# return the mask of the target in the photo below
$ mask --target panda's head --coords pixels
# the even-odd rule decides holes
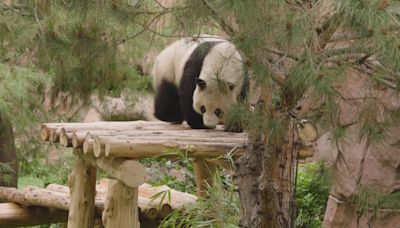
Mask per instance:
[[[221,88],[221,84],[216,83],[197,78],[196,81],[196,87],[193,96],[193,108],[197,113],[202,115],[203,122],[205,126],[211,128],[215,128],[217,124],[224,121],[224,116],[229,108],[237,101],[235,93],[231,92],[236,89],[236,85],[232,83],[223,83],[224,88]]]

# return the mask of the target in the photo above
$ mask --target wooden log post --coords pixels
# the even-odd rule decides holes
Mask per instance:
[[[116,180],[111,180],[109,183],[108,192],[105,203],[105,208],[103,212],[102,219],[105,228],[110,228],[119,227],[140,228],[140,225],[138,217],[138,188],[131,188]]]
[[[71,174],[68,181],[69,183],[71,199],[68,220],[68,228],[80,228],[93,227],[94,225],[95,196],[96,174],[96,168],[90,165],[86,164],[82,158],[77,158],[75,165]]]
[[[97,167],[107,172],[112,177],[116,179],[109,182],[108,190],[104,205],[104,210],[102,216],[103,223],[106,228],[123,227],[140,227],[138,215],[139,211],[138,206],[138,187],[144,183],[146,175],[146,168],[140,163],[136,161],[122,158],[109,159],[105,158],[95,158],[91,155],[82,153],[81,149],[75,149],[74,153],[78,155],[87,163]],[[156,217],[159,212],[155,209]]]
[[[102,218],[103,218],[103,223],[106,228],[121,227],[132,227],[139,228],[140,226],[138,216],[139,212],[138,205],[138,187],[144,183],[146,175],[146,168],[138,162],[133,160],[119,159],[112,159],[108,160],[104,159],[95,159],[96,165],[107,171],[108,174],[119,180],[110,180],[105,205]]]
[[[214,176],[217,169],[216,165],[207,161],[203,159],[195,159],[193,162],[193,167],[195,174],[195,178],[197,193],[198,197],[202,198],[206,197],[206,193],[207,185],[208,185],[212,186],[213,184],[212,179],[213,181],[213,174]]]

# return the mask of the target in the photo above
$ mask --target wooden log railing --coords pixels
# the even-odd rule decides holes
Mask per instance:
[[[42,188],[30,186],[20,189],[5,187],[0,187],[0,201],[7,201],[10,203],[0,203],[0,227],[14,227],[45,224],[66,222],[68,219],[68,211],[70,208],[71,199],[69,187],[57,184],[49,184],[46,188]],[[138,189],[138,211],[136,212],[141,218],[145,218],[150,220],[161,219],[165,218],[172,211],[180,208],[184,205],[195,202],[198,198],[191,194],[180,192],[170,188],[164,185],[162,186],[153,187],[147,184],[141,184]],[[94,217],[101,218],[103,212],[109,186],[110,179],[103,179],[96,182],[96,194],[94,203],[95,209]],[[161,202],[161,197],[154,199],[151,198],[158,193],[168,191],[171,197],[169,201],[164,198]]]

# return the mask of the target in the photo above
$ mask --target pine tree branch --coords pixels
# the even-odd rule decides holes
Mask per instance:
[[[10,10],[22,16],[33,16],[30,14],[26,14],[21,12],[15,8],[10,6],[5,3],[1,1],[0,0],[0,4],[4,6],[6,8],[4,9]]]
[[[345,101],[360,100],[366,100],[375,99],[378,98],[373,96],[357,97],[352,97],[350,98],[346,97],[340,93],[340,92],[335,89],[334,90],[336,95],[341,99]]]
[[[115,44],[118,45],[122,44],[129,40],[133,39],[137,37],[145,32],[150,30],[150,26],[158,19],[166,14],[170,13],[177,10],[178,9],[183,9],[182,7],[180,8],[168,8],[165,10],[158,12],[158,14],[153,17],[147,24],[141,26],[144,27],[139,31],[132,35],[125,38],[121,40],[116,41]]]
[[[266,51],[280,56],[289,58],[294,60],[299,61],[300,58],[292,54],[286,53],[282,51],[274,49],[269,48],[265,48]]]
[[[291,10],[296,11],[305,12],[303,11],[307,10],[307,6],[306,8],[303,3],[297,0],[285,0],[286,3]]]
[[[158,0],[154,0],[155,3],[160,7],[165,10],[171,9],[167,7],[166,7],[159,2]]]
[[[398,86],[388,78],[376,78],[374,79],[385,85],[389,88],[394,89],[398,89]],[[373,70],[370,70],[366,69],[360,65],[353,65],[352,68],[371,77],[373,76]]]
[[[235,34],[235,30],[225,22],[225,20],[220,16],[216,10],[214,10],[210,3],[206,0],[202,0],[203,3],[211,13],[216,21],[220,24],[220,26],[229,36],[233,36]]]
[[[339,36],[331,37],[331,38],[328,42],[328,43],[341,42],[352,41],[357,40],[364,39],[372,37],[372,34],[374,33],[370,33],[367,35],[363,36],[357,35],[353,35],[343,34]]]
[[[336,56],[345,55],[355,55],[353,54],[365,55],[366,49],[365,47],[359,48],[361,47],[348,47],[344,48],[330,49],[326,50],[319,55],[318,54],[318,58],[328,58]]]
[[[341,24],[339,19],[343,16],[342,15],[341,13],[336,13],[327,20],[322,26],[320,30],[318,30],[319,35],[318,38],[317,46],[318,50],[315,51],[317,51],[325,49],[326,46],[329,42],[331,38],[338,28],[339,28],[340,24]]]

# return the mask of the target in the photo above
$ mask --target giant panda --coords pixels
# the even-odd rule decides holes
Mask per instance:
[[[155,117],[160,120],[178,124],[186,121],[191,128],[198,129],[215,128],[217,124],[224,121],[224,114],[226,114],[229,108],[239,100],[244,98],[247,92],[247,76],[243,68],[242,57],[233,44],[219,37],[202,35],[196,38],[188,37],[179,39],[167,47],[157,56],[152,70],[153,80],[153,86],[155,90],[154,113]],[[233,129],[227,131],[241,131],[241,129]]]

